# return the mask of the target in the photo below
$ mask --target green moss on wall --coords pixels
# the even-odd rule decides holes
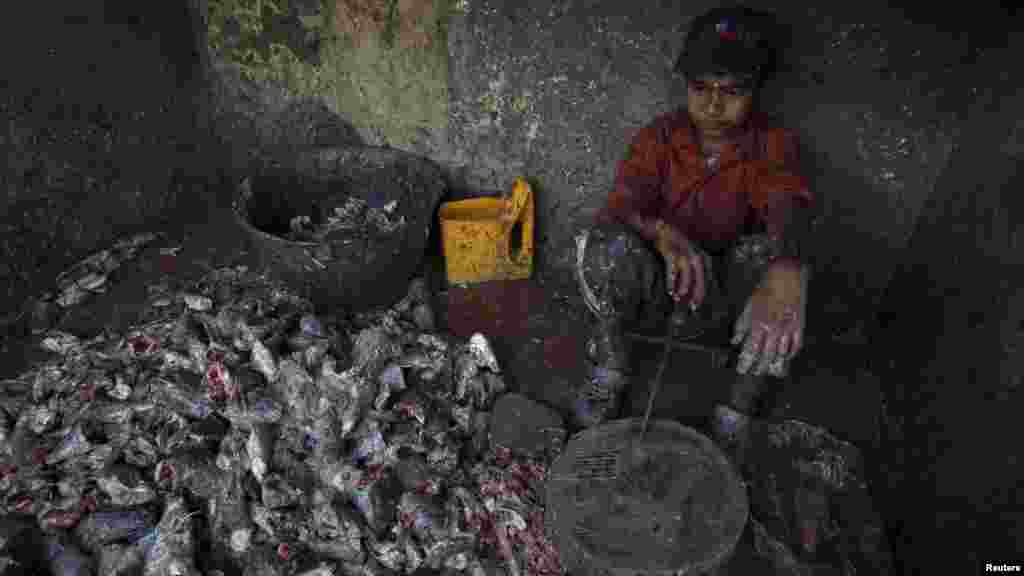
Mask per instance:
[[[378,130],[392,146],[414,150],[422,142],[425,133],[436,135],[446,130],[448,122],[448,69],[447,30],[452,0],[422,0],[418,2],[391,0],[380,0],[379,8],[384,21],[369,24],[358,12],[352,16],[359,19],[359,24],[346,25],[345,14],[340,15],[343,21],[338,27],[339,41],[331,45],[325,59],[333,64],[338,82],[333,86],[332,99],[352,112],[351,117],[358,128]],[[341,1],[339,9],[344,9],[347,2]]]
[[[245,77],[253,81],[273,81],[284,85],[298,95],[320,96],[365,133],[381,133],[391,146],[414,149],[425,133],[437,135],[448,127],[448,18],[462,6],[458,0],[320,0],[317,14],[302,13],[294,0],[209,0],[209,39],[212,52],[238,65]]]
[[[208,35],[211,50],[228,61],[237,64],[245,77],[252,81],[276,81],[299,93],[319,93],[329,89],[333,77],[318,54],[322,48],[335,40],[330,24],[333,11],[333,2],[320,2],[318,13],[313,15],[303,14],[290,0],[209,0]]]

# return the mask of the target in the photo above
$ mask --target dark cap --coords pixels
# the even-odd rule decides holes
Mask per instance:
[[[774,22],[772,15],[741,6],[727,6],[713,9],[698,17],[692,22],[683,50],[673,70],[690,78],[704,74],[728,74],[748,78],[758,83],[769,71],[775,61]]]

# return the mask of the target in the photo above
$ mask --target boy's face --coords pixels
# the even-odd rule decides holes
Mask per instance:
[[[687,81],[687,106],[690,117],[704,138],[711,140],[725,138],[744,122],[752,109],[753,99],[753,92],[748,83],[742,83],[735,76],[722,76],[702,75]]]

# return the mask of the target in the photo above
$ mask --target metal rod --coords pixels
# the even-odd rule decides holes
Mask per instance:
[[[730,351],[728,348],[723,348],[682,341],[676,341],[666,337],[655,337],[633,332],[627,332],[626,336],[632,339],[654,344],[666,344],[671,347],[680,349],[729,355]]]
[[[649,419],[653,408],[654,400],[660,388],[661,381],[669,359],[671,348],[673,344],[672,337],[674,327],[674,323],[670,320],[667,327],[664,339],[664,346],[661,360],[651,385],[648,402],[643,421],[640,438],[641,442],[644,439],[648,425]]]

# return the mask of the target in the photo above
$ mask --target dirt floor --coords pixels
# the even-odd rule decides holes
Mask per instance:
[[[582,378],[585,323],[580,300],[572,287],[552,287],[533,281],[482,284],[470,288],[446,286],[442,259],[434,253],[425,260],[424,273],[435,292],[439,325],[463,336],[479,330],[490,338],[511,388],[564,412],[571,385]],[[243,233],[232,226],[202,225],[187,228],[181,237],[162,238],[145,249],[135,261],[124,264],[111,278],[109,291],[69,312],[56,327],[80,336],[94,335],[105,329],[124,330],[134,322],[145,305],[148,287],[166,275],[184,283],[212,268],[226,265],[253,264]],[[787,382],[777,382],[769,398],[769,417],[795,418],[823,427],[865,449],[877,442],[879,391],[877,381],[860,371],[851,355],[810,347]],[[725,398],[731,376],[730,370],[714,367],[708,354],[682,351],[673,352],[653,417],[674,419],[703,431],[714,403]],[[658,345],[633,340],[631,361],[636,371],[625,408],[626,415],[641,416],[647,402],[648,386],[662,349]],[[38,339],[22,331],[20,337],[7,340],[0,355],[0,377],[11,377],[44,354],[34,345]],[[771,568],[754,559],[749,531],[725,574],[771,573]],[[227,222],[226,216],[213,214],[210,222]],[[165,248],[180,248],[173,257],[160,252]]]

